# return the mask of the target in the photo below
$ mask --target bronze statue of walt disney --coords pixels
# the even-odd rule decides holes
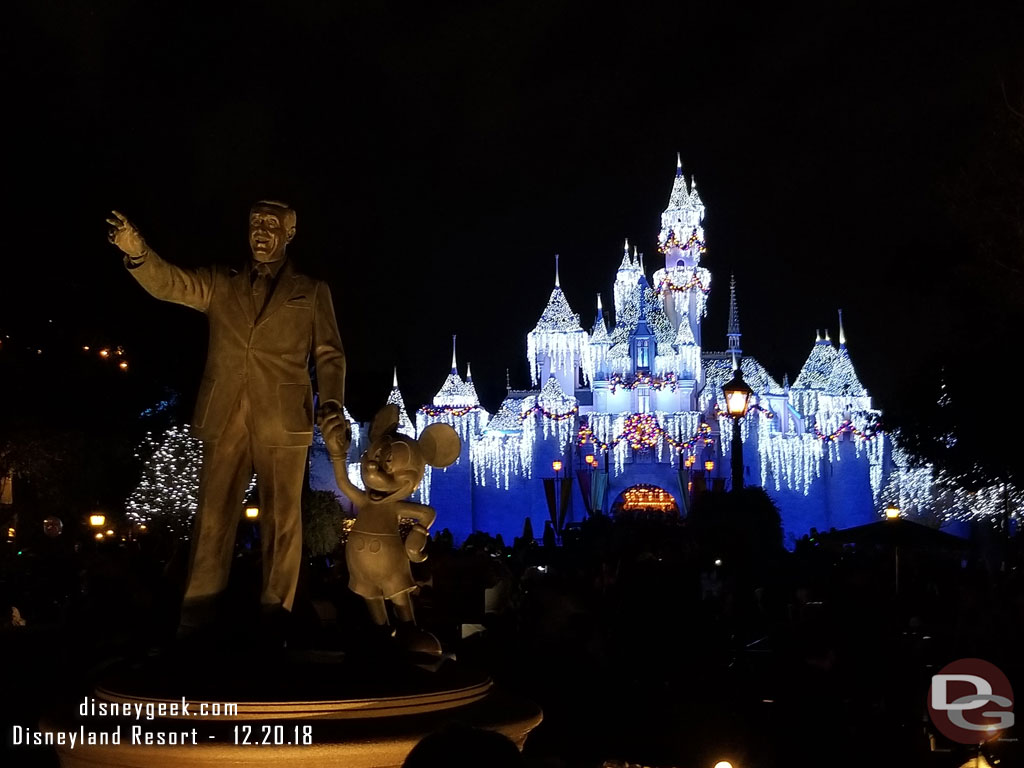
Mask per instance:
[[[110,241],[122,251],[129,274],[156,298],[188,306],[206,314],[209,322],[209,350],[192,423],[192,434],[203,442],[203,459],[190,565],[178,634],[187,635],[211,621],[216,598],[226,587],[245,490],[255,468],[261,508],[260,523],[263,563],[261,603],[265,616],[284,617],[292,608],[300,567],[302,546],[300,500],[308,448],[313,438],[314,392],[309,371],[310,359],[315,365],[320,419],[343,412],[346,361],[327,284],[298,273],[286,256],[286,248],[296,234],[296,213],[288,204],[267,200],[256,203],[249,213],[250,262],[238,269],[216,266],[185,269],[164,260],[151,249],[134,226],[116,210],[108,219]]]

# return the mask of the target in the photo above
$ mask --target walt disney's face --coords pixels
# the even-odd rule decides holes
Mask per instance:
[[[250,214],[249,223],[249,238],[253,259],[259,262],[273,262],[284,258],[285,248],[295,234],[294,226],[289,229],[286,212],[270,206],[255,206]]]
[[[399,435],[386,434],[376,439],[363,456],[361,460],[361,474],[370,502],[377,503],[402,499],[410,495],[419,483],[424,469],[424,462],[414,443]]]

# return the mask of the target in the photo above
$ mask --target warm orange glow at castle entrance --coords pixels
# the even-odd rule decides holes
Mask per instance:
[[[677,503],[671,494],[659,487],[645,484],[639,484],[624,491],[621,496],[621,510],[634,512],[641,511],[658,511],[668,513],[678,513]]]

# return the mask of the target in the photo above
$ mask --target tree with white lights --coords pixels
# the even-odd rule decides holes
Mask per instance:
[[[144,461],[142,478],[126,503],[128,518],[144,524],[158,519],[175,533],[187,533],[197,508],[199,477],[202,455],[201,442],[190,435],[187,427],[172,426],[157,437],[148,432],[136,456]]]

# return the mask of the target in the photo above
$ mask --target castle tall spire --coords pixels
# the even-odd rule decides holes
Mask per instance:
[[[631,249],[628,239],[625,239],[622,261],[617,271],[613,290],[614,310],[617,319],[622,313],[629,297],[635,289],[637,278],[641,272],[635,260],[637,250],[635,245]]]
[[[559,264],[559,254],[555,254],[555,287],[560,287]]]
[[[479,397],[474,385],[472,377],[471,366],[467,360],[467,372],[464,384],[465,390],[465,394],[468,400],[474,404],[479,404]]]
[[[742,351],[740,342],[741,336],[736,295],[736,283],[734,274],[732,274],[730,281],[730,300],[729,315],[727,333],[729,350],[735,355],[742,355]]]
[[[628,238],[625,238],[623,257],[619,270],[619,271],[628,270],[632,268]]]
[[[458,372],[456,358],[456,335],[452,335],[452,362],[450,372],[441,388],[433,399],[433,405],[443,407],[474,407],[479,406],[479,400],[472,382],[465,382]]]
[[[399,422],[398,431],[403,434],[414,437],[416,432],[415,427],[408,414],[403,398],[399,389],[397,375],[397,366],[395,366],[393,372],[393,385],[387,400],[387,404],[393,404],[397,406],[399,410]]]
[[[587,343],[588,338],[580,323],[579,315],[572,311],[558,281],[556,259],[556,282],[547,305],[533,330],[527,336],[527,356],[531,370],[531,379],[537,384],[542,378],[542,371],[557,371],[569,381],[573,381],[578,367],[585,362],[588,351]]]
[[[604,331],[604,335],[607,335],[607,329],[604,322],[603,311],[603,307],[600,293],[597,293],[597,306],[595,322],[592,331],[592,335],[598,333],[599,326]]]
[[[828,339],[827,335],[823,338],[820,329],[816,329],[816,339],[809,355],[792,385],[792,389],[803,389],[824,390],[828,385],[837,356],[837,351]]]
[[[844,329],[843,324],[842,309],[838,309],[839,323],[839,345],[845,347],[846,341]]]
[[[690,194],[689,187],[682,166],[680,156],[677,152],[677,166],[670,197],[668,209],[673,210],[679,210],[689,207],[689,198]]]
[[[667,207],[661,214],[661,229],[659,237],[659,249],[666,249],[669,243],[685,244],[694,233],[703,242],[703,229],[702,224],[705,208],[696,191],[695,184],[689,184],[682,168],[681,155],[677,152],[677,167]]]

